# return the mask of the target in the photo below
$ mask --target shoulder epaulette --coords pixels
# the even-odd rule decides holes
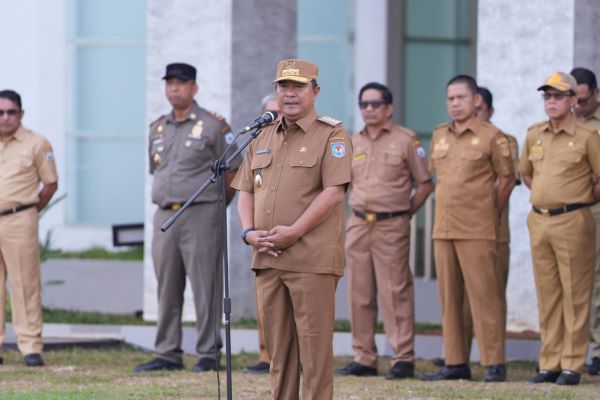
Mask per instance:
[[[543,121],[535,123],[528,128],[528,131],[530,131],[534,129],[542,126],[548,122],[546,121]]]
[[[397,124],[396,125],[396,126],[401,133],[406,135],[407,136],[412,139],[417,138],[417,134],[413,131],[401,125]]]
[[[168,115],[164,114],[160,116],[150,123],[149,126],[151,127],[163,119]]]
[[[434,131],[442,128],[449,127],[451,124],[451,122],[445,122],[447,123],[443,123],[438,125],[434,128]]]
[[[321,116],[317,118],[319,119],[318,120],[327,124],[334,127],[340,124],[342,124],[342,121],[334,119],[334,118],[327,116]]]
[[[589,132],[591,134],[597,133],[599,132],[592,127],[582,122],[578,121],[576,123],[576,127],[580,129],[582,129]]]
[[[221,115],[215,112],[211,111],[207,111],[208,114],[214,118],[221,122],[225,122],[225,118]]]

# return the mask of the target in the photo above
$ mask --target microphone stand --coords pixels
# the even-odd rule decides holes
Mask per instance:
[[[232,381],[231,358],[231,323],[230,319],[231,311],[231,300],[229,296],[229,267],[227,246],[226,201],[226,184],[224,175],[226,171],[230,169],[230,164],[261,132],[261,125],[253,130],[249,131],[250,135],[234,153],[230,157],[225,160],[226,155],[237,138],[246,131],[239,132],[232,143],[223,153],[218,159],[213,162],[211,169],[213,173],[189,198],[180,209],[163,224],[160,229],[163,233],[170,228],[173,224],[201,193],[205,191],[211,184],[216,183],[220,186],[220,194],[218,199],[220,214],[219,223],[223,226],[221,239],[224,246],[217,246],[220,253],[218,257],[223,264],[224,295],[223,302],[223,309],[225,320],[226,376],[227,374],[227,399],[232,400]]]

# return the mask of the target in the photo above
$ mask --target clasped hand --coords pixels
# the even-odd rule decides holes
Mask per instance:
[[[251,232],[246,236],[246,240],[254,247],[258,249],[259,253],[263,253],[277,258],[282,252],[284,250],[296,243],[300,236],[295,230],[295,229],[289,226],[277,226],[268,231],[264,230],[258,230]]]

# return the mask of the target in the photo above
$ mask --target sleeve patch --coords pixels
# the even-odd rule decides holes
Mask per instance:
[[[416,149],[416,153],[418,157],[423,159],[426,158],[426,153],[423,147],[422,146],[418,146]]]
[[[233,142],[235,138],[234,134],[230,131],[225,136],[225,141],[228,145],[232,143],[234,143]]]
[[[50,162],[54,162],[54,156],[52,152],[47,152],[45,156],[46,161]]]
[[[344,142],[338,141],[340,142],[336,142],[330,143],[331,147],[331,153],[333,157],[337,158],[341,158],[345,157],[346,153],[345,142]]]

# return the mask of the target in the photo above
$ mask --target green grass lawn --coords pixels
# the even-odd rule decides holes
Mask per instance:
[[[24,368],[21,355],[15,352],[4,352],[4,365],[0,365],[0,399],[209,399],[215,399],[217,395],[217,373],[196,374],[188,371],[196,360],[192,357],[185,356],[186,371],[143,374],[133,374],[132,367],[151,358],[151,354],[124,347],[119,349],[99,350],[70,350],[46,352],[44,356],[47,366],[42,368]],[[380,376],[371,378],[335,377],[335,399],[398,399],[402,398],[419,399],[584,399],[599,398],[600,378],[584,376],[582,385],[566,388],[551,384],[535,385],[529,384],[523,381],[532,375],[535,367],[533,363],[516,362],[509,364],[509,383],[487,384],[481,382],[484,372],[482,368],[473,365],[474,381],[444,382],[438,383],[424,382],[414,379],[399,381],[386,381],[383,376],[389,367],[389,359],[381,359],[379,366]],[[270,399],[270,387],[268,376],[254,376],[242,374],[243,367],[256,361],[256,354],[244,354],[233,357],[233,399]],[[428,361],[418,361],[417,373],[431,373],[437,369]],[[340,357],[335,359],[336,369],[350,361],[351,357]],[[225,375],[224,370],[221,374],[221,395],[225,398]]]

